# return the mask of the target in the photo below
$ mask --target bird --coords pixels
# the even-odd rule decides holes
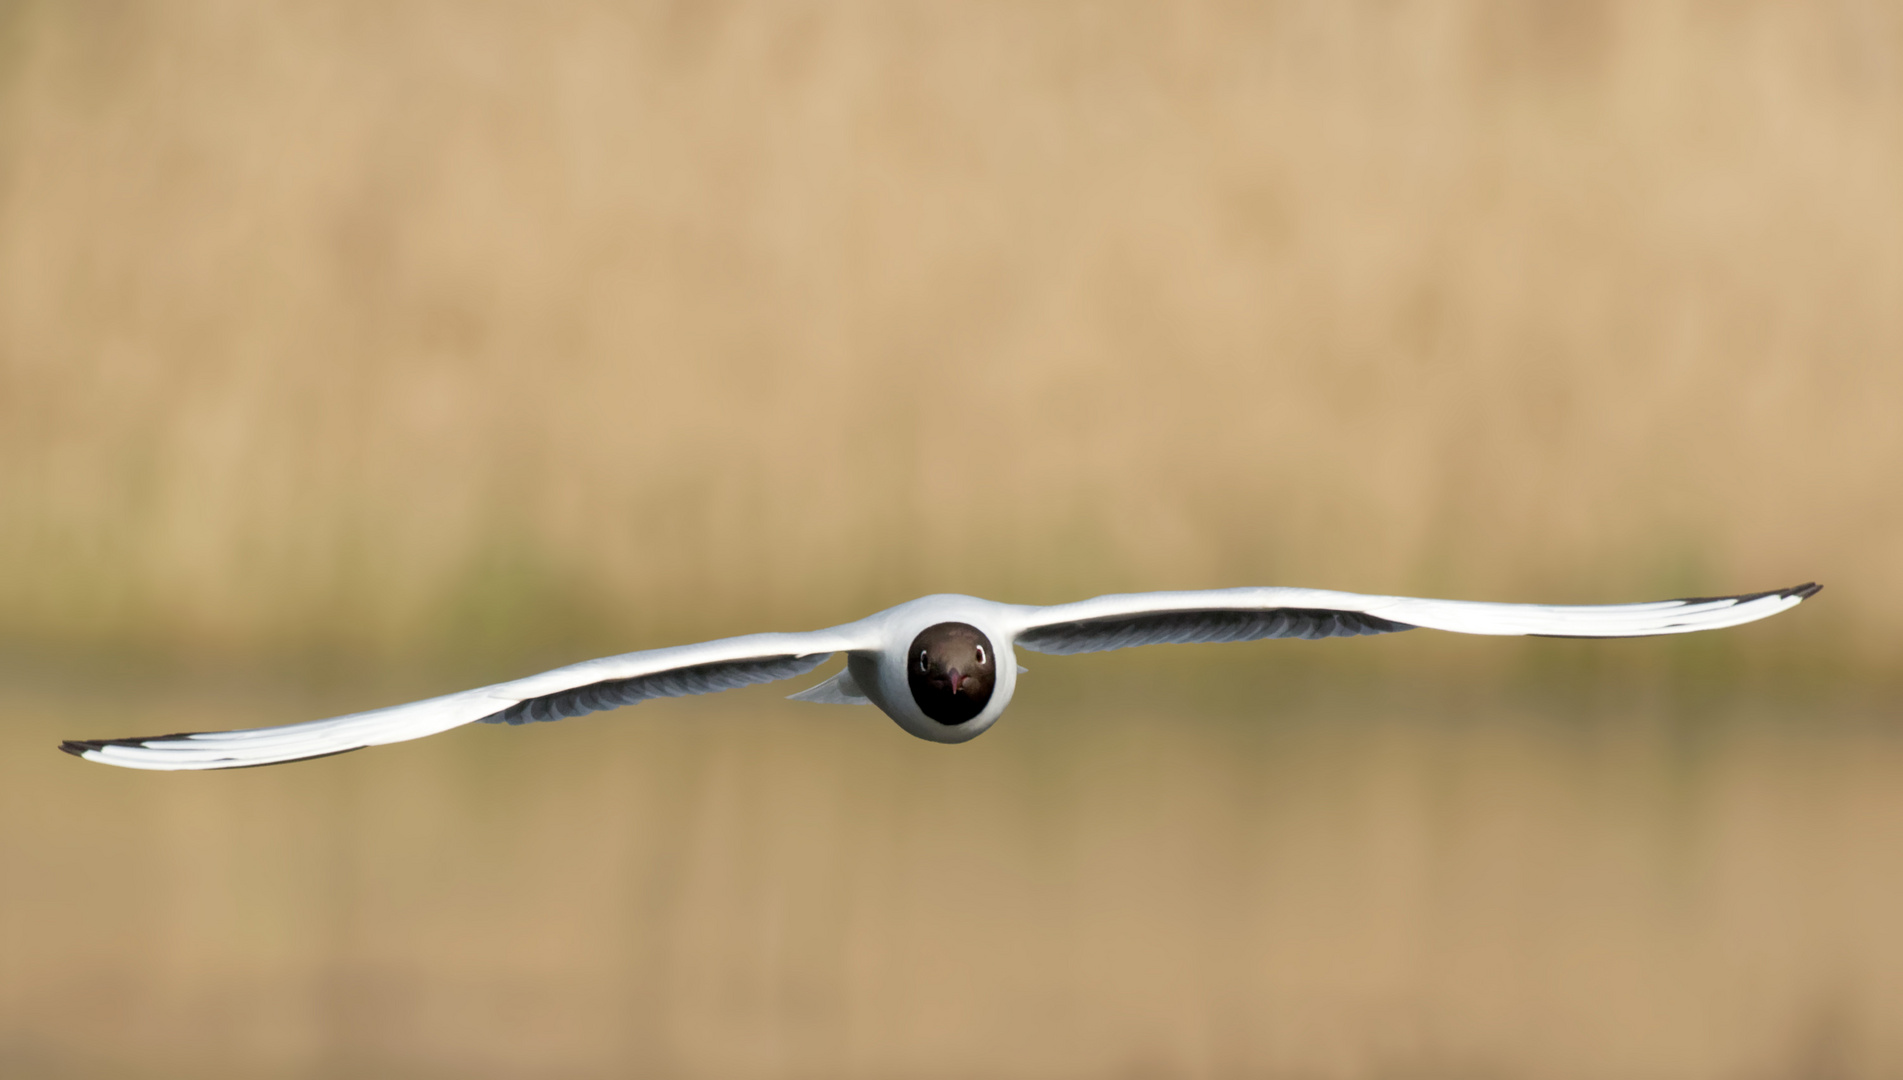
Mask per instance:
[[[842,652],[847,662],[836,674],[789,698],[817,704],[873,704],[913,736],[939,743],[964,743],[991,728],[1011,702],[1021,672],[1017,652],[1065,655],[1148,645],[1364,636],[1424,628],[1480,635],[1613,638],[1675,634],[1737,626],[1787,610],[1821,590],[1813,583],[1767,592],[1622,605],[1556,606],[1425,599],[1282,587],[1255,587],[1110,595],[1050,606],[1016,605],[956,594],[926,595],[841,626],[798,633],[761,633],[590,660],[519,679],[405,704],[287,726],[129,738],[63,741],[60,749],[89,761],[138,769],[169,771],[242,768],[314,759],[427,736],[472,723],[520,725],[571,718],[655,699],[710,693],[801,676]]]

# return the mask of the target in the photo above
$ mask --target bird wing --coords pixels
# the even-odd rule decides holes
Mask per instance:
[[[582,715],[650,699],[708,693],[797,676],[821,664],[834,652],[875,647],[878,641],[857,624],[822,631],[749,635],[689,645],[641,651],[576,664],[511,681],[416,702],[304,723],[227,732],[183,733],[139,738],[65,741],[60,749],[91,761],[149,770],[192,770],[238,768],[322,757],[367,747],[419,738],[473,722],[520,724]]]
[[[1149,644],[1230,642],[1282,637],[1315,638],[1377,634],[1427,628],[1473,634],[1603,638],[1682,633],[1740,625],[1786,610],[1819,591],[1821,586],[1810,585],[1737,596],[1683,599],[1627,605],[1557,606],[1422,599],[1276,587],[1112,595],[1069,604],[1029,609],[1014,643],[1035,652],[1063,654],[1102,651]]]

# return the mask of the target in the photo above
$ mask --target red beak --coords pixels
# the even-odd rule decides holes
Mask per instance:
[[[951,689],[954,694],[958,693],[962,682],[967,678],[956,668],[952,668],[949,673],[949,678],[951,685]]]

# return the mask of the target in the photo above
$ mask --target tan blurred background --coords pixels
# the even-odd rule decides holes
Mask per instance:
[[[1903,5],[1892,3],[667,4],[13,3],[0,4],[0,1064],[5,1076],[1893,1076],[1903,1072],[1903,663]],[[875,714],[780,704],[776,687],[524,731],[481,730],[287,770],[160,778],[90,767],[51,752],[56,739],[290,722],[517,675],[543,664],[730,633],[825,626],[931,590],[1043,603],[1114,591],[1268,583],[1506,600],[1603,602],[1764,589],[1817,578],[1829,591],[1773,623],[1687,640],[1592,644],[1414,636],[1041,661],[1000,729],[966,749],[916,745]]]

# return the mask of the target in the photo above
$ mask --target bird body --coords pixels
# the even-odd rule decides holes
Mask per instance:
[[[792,698],[832,704],[833,694],[875,705],[908,732],[931,741],[949,743],[965,742],[989,728],[1009,705],[1019,672],[1011,642],[1035,608],[994,602],[958,594],[935,594],[904,603],[839,629],[860,633],[869,646],[849,652],[847,665],[840,675]],[[972,714],[952,724],[929,715],[913,684],[922,635],[939,626],[975,629],[979,640],[971,643],[987,651],[983,662],[991,680],[986,698]]]
[[[813,703],[875,705],[914,736],[941,743],[965,742],[987,730],[1008,707],[1017,685],[1019,650],[1060,655],[1143,645],[1371,635],[1427,628],[1472,634],[1627,638],[1738,626],[1789,609],[1820,590],[1813,584],[1763,593],[1625,605],[1557,606],[1449,601],[1276,587],[1123,594],[1052,606],[1014,605],[951,593],[922,597],[841,626],[801,633],[762,633],[596,659],[494,685],[387,708],[305,723],[249,730],[64,742],[60,749],[91,761],[150,770],[226,769],[301,760],[422,737],[473,722],[519,724],[563,719],[652,699],[713,692],[804,675],[838,652],[848,657],[840,673],[791,697]]]

